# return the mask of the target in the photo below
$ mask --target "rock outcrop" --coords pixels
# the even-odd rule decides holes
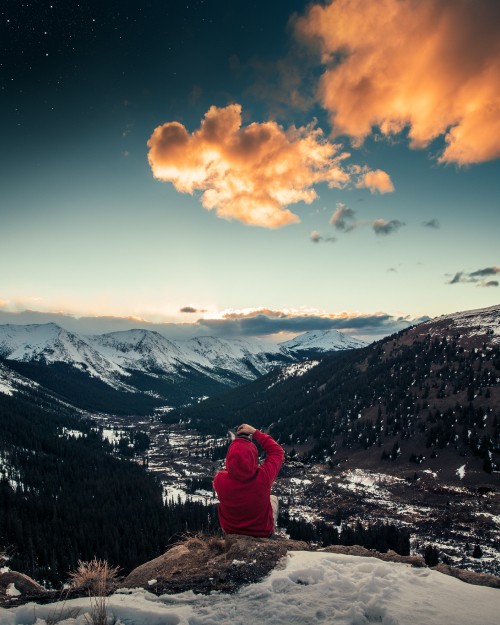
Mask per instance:
[[[212,591],[233,592],[243,585],[258,581],[268,574],[286,554],[289,550],[311,550],[306,542],[288,540],[284,538],[272,539],[265,539],[236,535],[229,535],[223,538],[205,536],[189,538],[184,542],[173,547],[161,556],[134,569],[121,584],[122,587],[142,587],[156,594],[175,593],[190,590],[200,593],[207,593]]]
[[[265,539],[239,535],[217,536],[199,535],[174,545],[162,555],[137,567],[116,585],[123,590],[141,587],[157,595],[178,593],[190,590],[196,593],[225,592],[234,592],[244,585],[258,582],[276,568],[289,551],[307,551],[316,550],[324,552],[376,558],[390,562],[404,563],[416,567],[425,567],[425,560],[420,556],[402,556],[393,551],[382,553],[356,545],[352,546],[335,545],[319,549],[311,547],[308,543],[281,538]],[[27,576],[13,571],[0,572],[0,606],[7,607],[33,601],[41,604],[60,600],[60,591],[48,591]],[[457,578],[467,583],[500,588],[500,577],[455,568],[439,563],[434,570]],[[65,590],[65,599],[88,595],[86,591],[80,589]]]

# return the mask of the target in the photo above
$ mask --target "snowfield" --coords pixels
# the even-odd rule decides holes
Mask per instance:
[[[289,552],[284,568],[275,570],[262,582],[246,586],[233,595],[218,593],[207,596],[189,592],[158,597],[142,589],[122,589],[109,598],[109,613],[116,617],[118,625],[294,625],[312,625],[330,623],[337,625],[367,625],[374,622],[390,625],[497,625],[500,612],[500,590],[487,587],[474,586],[425,568],[413,568],[404,564],[390,563],[370,558],[315,552]],[[75,599],[60,605],[36,605],[32,603],[16,608],[0,609],[0,625],[45,625],[59,611],[60,625],[88,625],[89,599]],[[64,613],[79,607],[81,613],[75,618],[64,618]]]

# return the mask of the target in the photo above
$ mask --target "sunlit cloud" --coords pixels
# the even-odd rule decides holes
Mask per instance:
[[[154,176],[158,179],[172,183],[177,191],[191,194],[201,191],[201,203],[207,210],[215,210],[219,217],[230,220],[235,219],[249,225],[276,228],[299,222],[299,217],[286,207],[299,202],[312,203],[318,196],[314,186],[326,182],[330,188],[363,187],[373,184],[366,168],[343,164],[350,155],[340,150],[340,146],[329,141],[315,124],[297,128],[292,126],[286,130],[274,121],[242,125],[241,105],[233,104],[223,108],[211,107],[202,121],[199,129],[191,133],[180,122],[172,121],[157,127],[148,141],[148,157]]]
[[[398,220],[391,220],[387,221],[383,219],[378,219],[373,222],[372,226],[375,233],[379,235],[388,235],[393,233],[397,231],[406,224]]]
[[[474,271],[469,273],[464,271],[456,272],[451,279],[446,283],[452,285],[462,283],[473,283],[480,287],[495,287],[499,286],[499,282],[496,280],[486,280],[486,278],[500,274],[500,267],[496,266],[491,266]]]
[[[389,175],[384,170],[376,170],[372,171],[368,171],[362,175],[361,179],[357,184],[358,187],[365,187],[369,189],[372,194],[377,192],[381,194],[393,192],[394,190],[394,186]]]
[[[214,332],[223,332],[228,336],[252,336],[275,335],[282,333],[301,333],[306,331],[335,329],[355,335],[372,336],[385,336],[425,320],[429,317],[415,318],[391,315],[383,312],[371,313],[346,312],[336,313],[327,313],[320,311],[309,311],[305,312],[300,310],[276,311],[265,309],[258,309],[246,314],[226,312],[222,318],[200,320],[199,323]]]
[[[318,90],[318,96],[323,106],[330,112],[334,135],[349,135],[357,146],[375,130],[386,136],[396,135],[406,129],[412,148],[424,148],[437,138],[444,138],[445,147],[439,157],[440,162],[466,164],[491,160],[500,156],[500,38],[497,33],[500,20],[500,3],[496,0],[418,0],[336,0],[327,4],[313,4],[302,17],[296,18],[294,26],[298,37],[318,49],[325,68]]]

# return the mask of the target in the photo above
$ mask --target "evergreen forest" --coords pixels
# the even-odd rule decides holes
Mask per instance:
[[[58,585],[67,579],[67,573],[76,568],[78,560],[88,560],[96,556],[121,567],[123,573],[164,552],[165,548],[187,531],[210,530],[217,519],[215,510],[195,502],[163,504],[161,486],[152,474],[132,460],[110,453],[110,446],[90,424],[59,405],[41,405],[0,394],[0,549],[9,555],[9,566],[49,585]],[[79,437],[69,436],[64,432],[76,430],[82,433]]]
[[[398,456],[401,440],[413,441],[415,449],[411,459],[418,464],[418,458],[446,447],[453,449],[461,456],[479,456],[487,473],[493,471],[500,462],[500,349],[485,342],[464,343],[460,334],[437,336],[418,336],[409,329],[367,347],[324,357],[320,363],[299,377],[291,377],[278,383],[278,374],[272,373],[256,381],[195,405],[182,408],[165,416],[166,420],[181,420],[205,432],[221,433],[239,423],[248,422],[257,427],[270,426],[270,433],[283,444],[298,447],[307,443],[309,448],[307,459],[314,461],[327,461],[340,449],[355,450],[379,446],[381,460],[395,460]]]

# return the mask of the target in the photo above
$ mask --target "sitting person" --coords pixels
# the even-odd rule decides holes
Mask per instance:
[[[240,534],[258,537],[270,537],[273,533],[277,522],[278,510],[278,499],[270,494],[271,488],[278,474],[284,458],[284,450],[272,437],[246,424],[238,426],[236,437],[230,445],[226,458],[226,468],[218,472],[214,478],[213,485],[219,500],[218,514],[221,527],[226,534]],[[264,462],[259,466],[257,448],[250,438],[254,437],[266,454]]]

